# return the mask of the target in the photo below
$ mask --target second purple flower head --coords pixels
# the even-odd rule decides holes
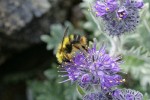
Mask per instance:
[[[142,8],[144,4],[142,0],[96,0],[96,1],[93,5],[93,12],[95,12],[97,18],[100,17],[104,23],[104,28],[106,32],[110,35],[114,36],[118,36],[127,32],[131,32],[131,31],[135,30],[139,22],[139,9],[141,9]]]

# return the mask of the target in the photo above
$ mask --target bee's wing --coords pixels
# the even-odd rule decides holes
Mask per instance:
[[[61,49],[60,51],[61,53],[63,46],[65,36],[66,37],[69,27],[67,26],[64,32],[64,34],[61,45]]]

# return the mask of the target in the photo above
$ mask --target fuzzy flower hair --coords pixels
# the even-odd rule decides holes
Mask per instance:
[[[97,93],[90,93],[84,96],[83,99],[84,100],[108,100],[108,99],[105,94],[104,94],[100,92],[95,92]]]
[[[139,20],[139,9],[141,9],[142,8],[144,4],[142,0],[103,0],[98,0],[94,3],[93,8],[93,10],[96,14],[96,16],[102,18],[103,21],[105,26],[104,27],[106,28],[104,28],[106,32],[113,36],[118,36],[126,32],[130,32],[136,29],[137,24],[138,26]]]
[[[117,89],[112,92],[108,92],[110,93],[105,94],[101,92],[94,92],[86,94],[83,98],[83,100],[143,100],[143,95],[139,92],[134,90],[128,89]]]
[[[113,96],[114,99],[112,100],[143,100],[143,95],[139,92],[134,90],[128,89],[118,89],[114,91]]]
[[[88,49],[88,51],[84,51],[76,54],[73,58],[71,62],[64,63],[63,65],[62,65],[65,70],[67,73],[67,74],[63,76],[66,76],[70,79],[67,79],[73,82],[77,82],[78,84],[79,85],[86,90],[90,89],[94,86],[93,85],[98,87],[105,92],[108,92],[109,89],[115,86],[119,85],[125,81],[121,76],[116,73],[120,72],[119,64],[120,63],[116,61],[121,58],[118,58],[120,57],[115,58],[108,56],[110,55],[106,53],[105,46],[103,46],[98,50],[96,50],[96,45],[92,46],[94,47]]]

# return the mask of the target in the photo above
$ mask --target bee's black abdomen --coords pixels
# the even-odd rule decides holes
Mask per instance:
[[[79,36],[81,35],[74,35],[74,39],[75,41],[79,41],[81,37]]]
[[[80,40],[81,36],[79,35],[74,35],[74,39],[72,41],[71,39],[71,44],[75,44],[80,42]]]
[[[71,53],[72,49],[72,45],[71,44],[67,44],[69,45],[66,45],[66,53]]]

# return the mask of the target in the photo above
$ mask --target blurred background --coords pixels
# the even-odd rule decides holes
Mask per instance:
[[[103,31],[99,30],[98,29],[90,14],[89,5],[88,5],[91,0],[0,0],[0,100],[80,100],[80,97],[76,91],[75,85],[68,82],[63,84],[57,84],[64,79],[58,77],[57,67],[59,66],[56,59],[55,55],[58,44],[61,42],[63,36],[63,32],[66,26],[69,26],[69,33],[84,34],[91,41],[95,36],[98,42],[104,41],[109,44],[110,40],[103,35]],[[140,11],[141,21],[137,29],[132,33],[124,35],[121,46],[121,54],[125,63],[121,65],[123,72],[127,73],[129,74],[123,74],[126,80],[126,82],[122,87],[130,88],[135,89],[141,92],[147,96],[147,99],[150,95],[150,13],[149,0],[145,0],[144,8]]]

